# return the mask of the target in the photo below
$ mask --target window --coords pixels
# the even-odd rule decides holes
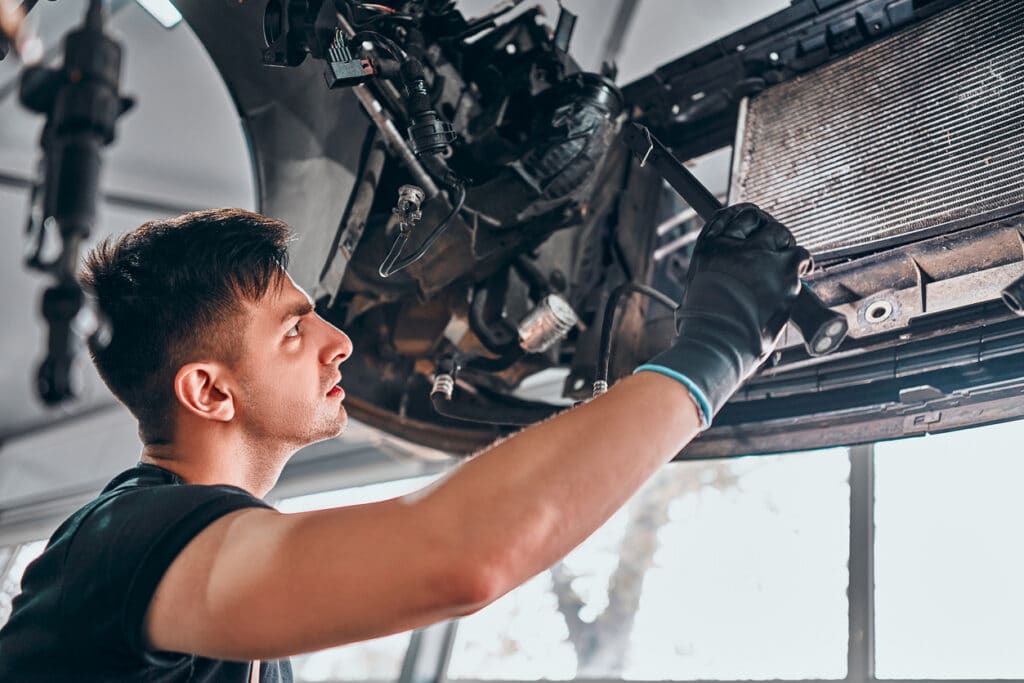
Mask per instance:
[[[849,461],[843,448],[790,455],[674,464],[665,468],[620,512],[561,563],[479,613],[461,620],[448,672],[448,679],[560,680],[578,678],[630,679],[635,680],[838,678],[845,677],[848,624],[846,594],[849,539]]]
[[[410,631],[386,637],[298,656],[291,658],[295,683],[319,681],[395,681],[399,677],[404,657],[410,641]]]
[[[0,579],[0,626],[6,623],[10,616],[13,598],[21,591],[21,579],[28,565],[41,554],[46,544],[45,539],[32,542],[0,548]]]
[[[927,437],[876,444],[875,453],[875,520],[876,674],[878,678],[948,678],[971,679],[1024,677],[1024,660],[1021,656],[1020,614],[1024,613],[1024,553],[1020,542],[1024,503],[1020,490],[1024,475],[1024,421],[1010,423]]]
[[[305,495],[281,500],[276,506],[279,511],[288,513],[375,502],[407,494],[425,487],[437,479],[440,475],[427,475],[352,487]]]

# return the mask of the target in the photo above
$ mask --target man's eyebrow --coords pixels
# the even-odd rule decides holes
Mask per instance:
[[[297,302],[289,308],[281,319],[281,324],[294,317],[301,317],[313,312],[315,307],[307,300],[301,302]]]

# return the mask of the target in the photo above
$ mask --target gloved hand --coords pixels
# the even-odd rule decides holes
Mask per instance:
[[[811,261],[809,252],[796,244],[790,231],[754,204],[738,204],[720,210],[703,229],[696,243],[681,304],[676,313],[677,336],[673,346],[633,371],[653,371],[673,377],[689,389],[701,411],[704,429],[740,385],[754,372],[773,350],[801,287],[799,276]]]

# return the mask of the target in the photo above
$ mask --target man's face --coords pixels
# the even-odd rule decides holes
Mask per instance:
[[[352,353],[352,343],[348,336],[315,314],[311,298],[288,277],[284,276],[279,289],[272,289],[259,301],[251,306],[251,315],[244,334],[244,347],[237,369],[241,391],[235,416],[250,435],[271,445],[288,445],[296,448],[341,434],[347,423],[347,414],[342,404],[345,394],[336,384],[342,375],[339,366]]]

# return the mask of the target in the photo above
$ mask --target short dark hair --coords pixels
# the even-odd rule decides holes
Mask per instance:
[[[117,398],[122,401],[139,421],[139,434],[145,444],[168,443],[173,438],[175,409],[174,378],[181,365],[201,359],[235,363],[241,344],[230,332],[241,325],[226,325],[242,312],[242,301],[257,302],[272,287],[280,286],[287,263],[288,226],[280,221],[239,209],[218,209],[188,213],[173,219],[151,221],[118,238],[108,238],[88,254],[80,278],[110,325],[111,337],[107,346],[91,345],[90,352],[100,375]]]

